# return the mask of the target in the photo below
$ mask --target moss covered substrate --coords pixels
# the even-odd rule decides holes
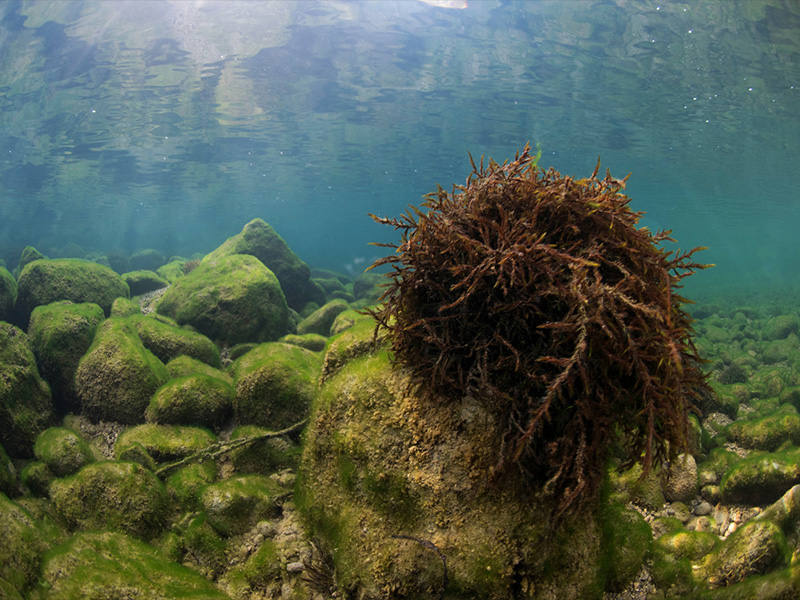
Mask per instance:
[[[618,588],[637,572],[653,538],[641,517],[619,506],[594,512],[587,511],[566,518],[555,532],[548,521],[551,507],[547,499],[516,487],[515,481],[489,482],[487,476],[494,462],[500,435],[490,414],[474,399],[439,405],[424,403],[408,392],[405,377],[394,368],[385,349],[353,360],[327,381],[314,404],[294,498],[311,531],[333,555],[339,587],[367,598],[453,598],[599,598],[607,587]],[[447,580],[444,591],[443,564],[438,552],[446,556]]]

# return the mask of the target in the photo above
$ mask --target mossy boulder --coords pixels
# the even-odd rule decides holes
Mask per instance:
[[[219,368],[221,363],[219,350],[211,340],[202,334],[180,327],[161,316],[137,315],[129,318],[130,322],[142,341],[143,345],[165,363],[179,356],[184,355],[200,360],[213,367]]]
[[[349,308],[348,303],[340,299],[336,299],[325,304],[303,319],[297,326],[297,333],[301,335],[309,333],[314,333],[325,336],[329,336],[332,325],[337,316]]]
[[[280,589],[282,565],[278,547],[272,539],[265,539],[255,552],[250,555],[246,561],[233,567],[225,574],[223,588],[228,590],[235,597],[250,597],[255,590],[264,590],[274,586],[277,593]]]
[[[124,273],[121,276],[128,285],[131,296],[136,296],[168,286],[169,282],[152,270],[137,270]]]
[[[207,486],[202,493],[200,501],[212,527],[222,535],[229,536],[244,533],[261,520],[277,517],[280,513],[280,499],[287,494],[287,490],[271,479],[257,475],[246,475],[227,479]]]
[[[323,358],[321,378],[323,382],[329,378],[349,361],[373,351],[376,346],[375,331],[376,323],[371,316],[358,314],[353,311],[346,311],[340,314],[332,327],[332,331],[339,331],[329,341]],[[347,323],[346,327],[336,327]]]
[[[235,383],[234,415],[236,423],[259,425],[276,429],[281,429],[303,419],[306,415],[317,389],[317,381],[321,361],[317,354],[294,345],[275,342],[260,345],[237,360],[231,368]]]
[[[0,579],[5,580],[7,584],[18,592],[24,592],[37,580],[41,556],[47,546],[47,535],[28,511],[9,499],[5,494],[0,493],[0,561]],[[2,592],[0,587],[0,597],[4,597]]]
[[[170,380],[155,392],[145,412],[145,420],[149,423],[184,425],[196,425],[218,430],[231,415],[234,397],[233,387],[226,381],[206,375],[194,374]]]
[[[217,589],[213,583],[194,570],[170,561],[165,555],[152,546],[118,532],[81,532],[46,554],[42,568],[42,580],[49,600],[73,600],[78,598],[156,600],[190,598],[194,600],[221,600],[229,598]]]
[[[607,585],[621,586],[628,573],[638,570],[636,563],[649,542],[644,534],[638,551],[617,571],[604,562],[603,554],[615,541],[606,538],[596,513],[589,509],[565,516],[557,530],[551,524],[552,501],[530,490],[523,491],[512,481],[489,483],[484,475],[494,463],[504,430],[487,409],[473,398],[465,397],[455,405],[424,402],[408,392],[408,381],[402,371],[394,369],[385,350],[350,360],[326,382],[313,405],[294,499],[310,530],[332,552],[338,586],[357,595],[378,599],[438,597],[442,590],[442,565],[428,547],[413,540],[395,538],[397,533],[428,541],[447,557],[448,594],[455,598],[599,598]],[[628,525],[639,534],[646,532],[634,518]]]
[[[600,520],[603,531],[604,550],[602,554],[605,561],[606,573],[606,590],[615,591],[621,591],[636,575],[640,570],[644,560],[650,550],[653,540],[652,532],[649,525],[638,512],[627,509],[621,504],[612,502],[607,504],[602,511]]]
[[[796,450],[774,453],[755,453],[739,461],[725,473],[720,484],[720,490],[723,501],[727,503],[761,505],[773,502],[782,496],[787,490],[800,481],[800,451]]]
[[[730,438],[744,448],[773,451],[786,442],[790,442],[794,445],[800,445],[800,416],[792,405],[784,405],[781,409],[770,415],[757,419],[735,421],[727,429],[727,433]]]
[[[687,559],[695,561],[700,560],[714,550],[719,542],[719,538],[712,533],[703,531],[693,531],[682,529],[681,530],[665,533],[656,540],[656,545],[665,551],[680,559]]]
[[[49,386],[40,376],[27,336],[22,330],[8,323],[0,322],[0,443],[12,457],[30,457],[33,453],[33,444],[37,436],[53,422],[53,406]]]
[[[800,355],[800,339],[795,333],[791,333],[785,338],[771,341],[766,343],[763,347],[761,355],[763,362],[767,364],[773,364],[790,360]]]
[[[20,478],[26,489],[35,496],[44,497],[48,497],[51,483],[57,478],[46,464],[41,461],[36,460],[27,463],[22,470],[20,474]]]
[[[37,459],[46,464],[50,471],[58,477],[72,475],[84,466],[95,461],[94,456],[87,442],[72,430],[62,427],[51,427],[44,431],[37,437],[34,447],[34,453]]]
[[[211,377],[224,381],[230,384],[233,382],[232,377],[226,372],[213,367],[206,363],[188,356],[183,355],[170,360],[166,365],[170,378],[177,378],[195,374],[205,375]]]
[[[285,468],[294,468],[298,465],[301,448],[296,444],[286,437],[270,437],[246,445],[230,452],[230,457],[236,472],[240,474],[269,474]],[[271,430],[253,425],[245,425],[236,428],[231,433],[231,440],[254,437],[268,433]]]
[[[12,497],[17,495],[19,491],[19,487],[16,468],[10,458],[5,451],[2,445],[0,445],[0,491],[8,496]]]
[[[93,420],[107,420],[130,424],[144,422],[144,413],[152,395],[168,378],[167,370],[161,361],[143,345],[132,324],[126,319],[111,318],[103,322],[98,329],[91,347],[81,359],[76,370],[75,383],[83,414]]]
[[[250,255],[255,257],[277,276],[289,306],[299,311],[306,302],[312,301],[322,305],[325,301],[324,289],[310,279],[310,268],[294,254],[286,243],[268,223],[257,218],[246,224],[240,233],[229,238],[220,246],[205,257],[203,263],[216,261],[221,257],[236,254]]]
[[[46,259],[36,260],[25,266],[19,277],[17,302],[16,307],[22,322],[26,324],[31,311],[37,306],[44,305],[60,300],[70,300],[76,303],[91,302],[99,305],[108,316],[114,299],[118,297],[129,297],[129,287],[120,276],[108,267],[82,259],[64,258],[66,259]]]
[[[11,320],[17,295],[17,282],[13,275],[4,267],[0,266],[0,321]]]
[[[196,511],[200,509],[200,496],[205,487],[214,482],[217,476],[217,465],[212,459],[200,462],[189,464],[177,470],[168,477],[166,481],[167,492],[171,501],[188,511]]]
[[[130,256],[128,260],[128,266],[131,271],[144,270],[156,271],[160,267],[165,264],[166,260],[163,254],[157,250],[149,248],[137,251]]]
[[[36,260],[44,259],[48,258],[34,247],[29,245],[23,248],[17,265],[14,273],[18,276],[21,271],[23,270],[26,265]]]
[[[178,527],[179,537],[177,541],[177,554],[183,564],[191,567],[198,571],[208,578],[216,580],[229,566],[226,554],[226,540],[219,535],[209,524],[206,515],[202,513],[192,513],[188,520],[184,520]],[[233,596],[238,598],[243,596]]]
[[[127,298],[120,297],[115,299],[111,306],[110,317],[125,317],[142,314],[141,307],[137,301]]]
[[[630,501],[649,510],[654,511],[660,510],[666,501],[662,488],[661,474],[654,469],[644,476],[641,465],[637,464],[621,473],[611,473],[611,479],[614,489],[613,497],[623,503]]]
[[[114,447],[115,456],[119,457],[130,445],[139,444],[158,462],[162,462],[176,460],[198,452],[216,442],[216,437],[210,432],[199,427],[153,424],[145,424],[128,429],[119,436]]]
[[[102,308],[94,303],[73,303],[69,301],[60,301],[36,307],[31,314],[28,330],[29,339],[41,374],[50,384],[55,405],[57,409],[63,412],[78,412],[80,406],[74,383],[75,375],[80,360],[92,344],[97,328],[105,318]]]
[[[105,461],[89,464],[70,477],[55,480],[50,487],[50,496],[58,512],[73,529],[110,529],[124,532],[147,540],[159,533],[165,522],[168,505],[168,497],[163,484],[153,473],[138,464],[129,462]]]
[[[702,571],[711,587],[719,587],[743,581],[746,577],[756,574],[762,574],[784,563],[787,548],[784,534],[778,526],[768,520],[751,520],[732,533],[724,542],[720,543],[717,549],[706,558],[702,566]]]
[[[328,340],[322,335],[310,333],[310,334],[299,335],[295,334],[286,334],[277,341],[298,346],[314,352],[320,352],[325,349]]]
[[[173,283],[185,275],[187,271],[186,266],[187,260],[180,258],[176,258],[161,266],[156,271],[157,275],[170,284]]]
[[[273,340],[288,332],[289,312],[283,292],[275,275],[257,259],[250,255],[234,254],[205,260],[186,276],[176,281],[164,294],[157,306],[158,313],[174,318],[181,325],[188,324],[213,340],[229,345],[241,342]]]
[[[762,327],[761,331],[763,340],[778,340],[786,338],[792,333],[796,334],[800,333],[800,320],[796,314],[784,314],[774,316],[767,320]]]

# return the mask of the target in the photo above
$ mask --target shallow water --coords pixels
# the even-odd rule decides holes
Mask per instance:
[[[4,2],[0,14],[0,254],[12,268],[27,243],[52,256],[89,252],[133,251],[153,247],[167,255],[208,251],[256,216],[268,221],[309,264],[356,273],[381,253],[367,243],[390,240],[393,233],[372,223],[366,213],[397,215],[436,185],[463,181],[469,170],[467,152],[505,160],[528,142],[542,147],[541,164],[583,177],[590,173],[598,157],[619,178],[632,171],[628,191],[646,226],[672,229],[681,247],[710,246],[700,259],[718,265],[693,277],[687,292],[700,296],[725,291],[761,292],[793,285],[800,269],[795,231],[800,217],[796,177],[800,143],[800,4],[790,0],[701,1],[697,2],[618,1],[522,2],[499,0],[443,3],[467,8],[442,8],[420,1],[282,2],[140,1]]]

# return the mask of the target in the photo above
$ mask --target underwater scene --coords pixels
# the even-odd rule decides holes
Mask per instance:
[[[8,0],[0,3],[0,600],[85,599],[396,600],[791,600],[800,598],[800,64],[800,2],[794,0]]]

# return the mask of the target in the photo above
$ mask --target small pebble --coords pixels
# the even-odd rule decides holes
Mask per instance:
[[[700,516],[704,516],[710,514],[713,508],[709,502],[705,501],[702,501],[696,505],[693,511],[695,515]]]

